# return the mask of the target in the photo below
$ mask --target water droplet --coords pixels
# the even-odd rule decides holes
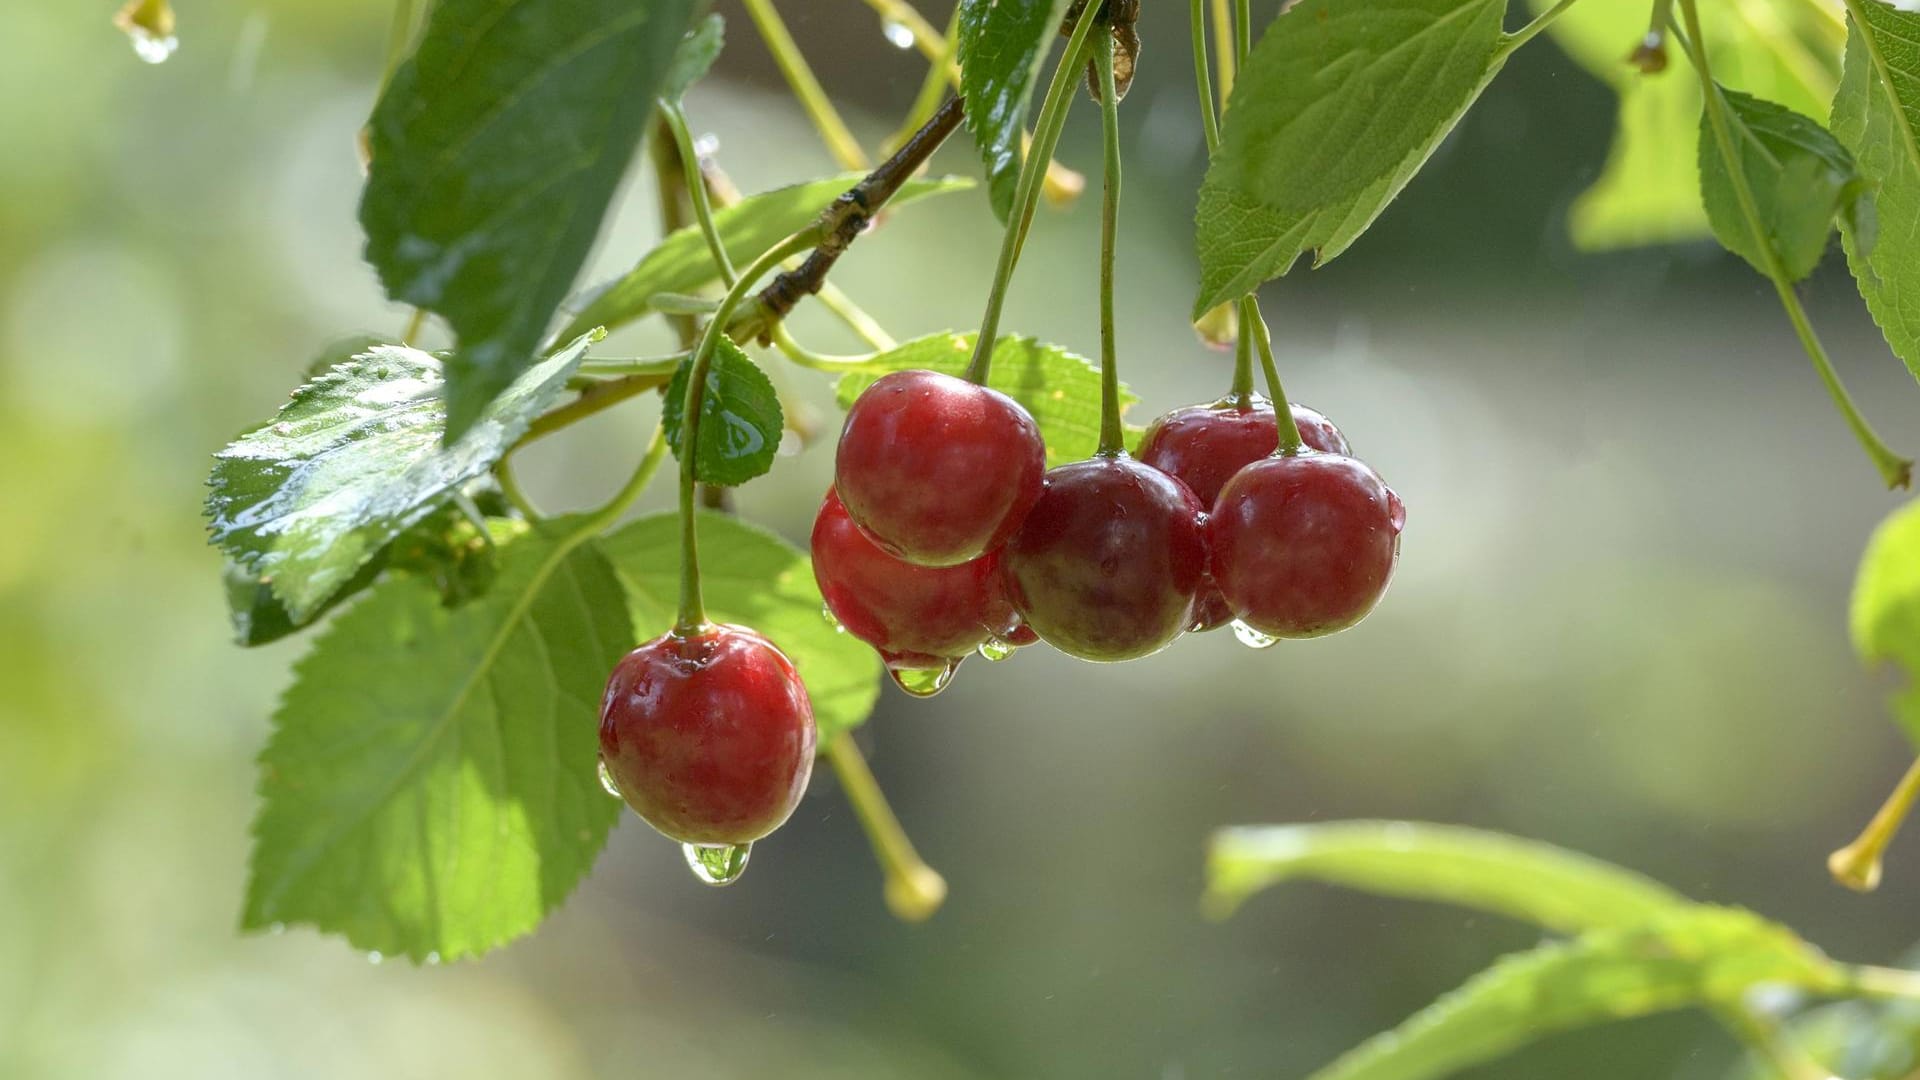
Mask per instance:
[[[280,935],[285,933],[287,928],[285,923],[277,921],[270,924],[268,928],[269,934],[276,935]]]
[[[729,885],[738,880],[746,868],[749,860],[751,845],[709,844],[683,844],[683,853],[689,868],[697,879],[705,884],[717,887]]]
[[[128,36],[137,57],[150,64],[159,64],[170,58],[178,48],[178,39],[175,33],[176,18],[168,0],[131,0],[115,14],[114,24]]]
[[[823,619],[839,633],[844,634],[848,632],[845,626],[839,622],[830,605],[823,603],[821,611]]]
[[[1389,523],[1396,535],[1402,531],[1405,521],[1405,508],[1403,500],[1389,487],[1387,491]]]
[[[178,37],[172,35],[161,37],[153,35],[141,27],[133,27],[128,33],[135,54],[143,61],[149,64],[161,64],[174,55],[178,48]]]
[[[1017,647],[1009,642],[996,638],[991,638],[977,647],[980,656],[986,660],[992,662],[1004,661],[1013,655]]]
[[[697,137],[694,142],[694,150],[697,158],[708,158],[714,156],[720,150],[721,144],[718,136],[711,133],[706,133]]]
[[[383,962],[384,958],[383,954],[379,950],[368,952],[367,957],[370,964],[378,966]]]
[[[605,759],[601,758],[598,763],[597,771],[601,786],[609,795],[617,799],[625,799],[617,784]]]
[[[1273,646],[1278,639],[1260,631],[1236,618],[1231,624],[1236,638],[1241,644],[1254,649],[1264,649]]]
[[[909,667],[888,665],[888,675],[902,691],[916,698],[927,698],[937,695],[950,684],[963,658],[951,658],[941,668]]]
[[[442,959],[439,951],[431,951],[424,957],[424,963],[428,966],[436,966],[440,964]]]
[[[912,48],[915,44],[915,37],[911,28],[900,21],[888,19],[883,21],[882,26],[883,33],[887,40],[898,49],[904,50]]]

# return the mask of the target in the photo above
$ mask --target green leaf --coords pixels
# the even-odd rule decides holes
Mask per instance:
[[[1096,365],[1059,347],[1028,337],[1005,335],[995,343],[988,385],[1018,401],[1033,417],[1046,444],[1048,467],[1088,458],[1098,447],[1100,428],[1100,375]],[[847,409],[863,390],[887,372],[919,368],[958,376],[968,365],[976,335],[942,332],[911,340],[843,375],[835,385],[839,406]],[[1121,397],[1122,411],[1139,399],[1123,383]]]
[[[880,663],[875,652],[828,621],[807,554],[773,534],[726,515],[702,512],[698,524],[703,598],[709,619],[752,627],[769,638],[794,662],[810,695],[822,749],[837,734],[862,723],[871,712],[879,694]],[[644,641],[666,632],[676,620],[679,591],[679,520],[671,511],[636,519],[605,539],[601,545],[623,584],[636,635]]]
[[[1903,225],[1920,218],[1920,14],[1895,10],[1880,3],[1866,3],[1864,26],[1850,22],[1843,79],[1833,102],[1832,123],[1835,135],[1852,153],[1862,174],[1879,188],[1876,195],[1880,220]],[[1843,239],[1858,288],[1893,352],[1920,378],[1920,249],[1908,227],[1891,228],[1874,244],[1864,244],[1852,229],[1843,227]]]
[[[1287,271],[1303,251],[1318,249],[1321,264],[1343,252],[1403,189],[1499,70],[1505,59],[1498,49],[1504,0],[1381,0],[1364,4],[1303,0],[1287,8],[1256,44],[1238,80],[1222,127],[1221,142],[1203,183],[1196,218],[1196,243],[1202,266],[1202,284],[1192,318]]]
[[[1646,31],[1647,11],[1645,4],[1576,3],[1556,19],[1547,32],[1570,57],[1617,93],[1620,102],[1610,149],[1599,178],[1574,201],[1568,225],[1575,244],[1583,250],[1606,250],[1695,239],[1709,233],[1694,157],[1674,150],[1695,136],[1702,105],[1698,84],[1672,43],[1673,66],[1663,74],[1643,75],[1623,60]],[[1808,116],[1821,115],[1838,80],[1838,43],[1829,21],[1808,5],[1767,5],[1725,0],[1700,0],[1699,7],[1711,67],[1719,80]],[[1536,15],[1552,6],[1555,0],[1530,0]]]
[[[677,47],[659,96],[671,100],[678,100],[697,82],[706,75],[724,47],[724,20],[715,12],[697,23]]]
[[[1502,960],[1392,1030],[1371,1039],[1312,1076],[1311,1080],[1429,1080],[1459,1072],[1555,1032],[1697,1006],[1732,1005],[1757,986],[1782,985],[1819,993],[1837,992],[1845,981],[1832,963],[1788,930],[1742,910],[1698,906],[1664,916],[1644,926],[1595,931],[1572,941],[1547,945]]]
[[[429,353],[397,346],[381,346],[354,357],[299,388],[275,419],[240,438],[216,455],[206,507],[212,540],[247,573],[268,581],[295,624],[307,622],[389,542],[466,484],[485,475],[534,419],[557,401],[590,342],[583,337],[529,371],[487,407],[468,432],[449,447],[441,445],[446,419],[441,361]]]
[[[383,548],[334,592],[297,620],[275,594],[270,581],[250,573],[230,560],[223,567],[223,581],[235,643],[245,647],[265,645],[289,636],[313,624],[341,603],[371,585],[385,565]]]
[[[1569,932],[1640,924],[1689,904],[1686,899],[1654,881],[1620,867],[1558,847],[1474,829],[1418,823],[1361,821],[1324,824],[1229,828],[1216,833],[1209,852],[1207,905],[1211,913],[1224,918],[1255,892],[1285,881],[1307,878],[1389,896],[1445,902],[1537,923],[1550,929]]]
[[[1787,1027],[1793,1043],[1830,1071],[1820,1076],[1844,1077],[1854,1080],[1912,1080],[1916,1066],[1920,1064],[1920,1004],[1909,1000],[1884,1003],[1848,1002],[1817,1007],[1792,1019]],[[1727,1073],[1729,1080],[1779,1080],[1780,1074],[1774,1062],[1751,1055],[1737,1062]]]
[[[1850,630],[1856,652],[1868,663],[1895,662],[1908,677],[1909,687],[1894,696],[1895,712],[1911,739],[1920,744],[1920,500],[1895,511],[1875,529],[1859,566],[1851,599]]]
[[[695,474],[700,481],[720,486],[737,486],[768,472],[782,436],[784,421],[778,395],[768,376],[733,342],[721,334],[707,372],[701,406]],[[684,456],[681,431],[691,359],[680,363],[666,390],[661,421],[669,444],[677,458]]]
[[[559,336],[565,341],[600,326],[612,330],[652,313],[651,298],[660,293],[692,293],[719,280],[719,274],[701,234],[693,225],[671,233],[627,274],[590,295]],[[812,222],[825,208],[862,178],[861,174],[844,174],[763,192],[715,212],[715,224],[735,265],[746,265],[773,245]],[[957,177],[909,180],[888,203],[890,210],[928,196],[969,188],[973,181]]]
[[[412,57],[397,68],[370,121],[371,166],[359,216],[367,235],[366,252],[392,299],[436,312],[449,322],[459,342],[448,368],[449,444],[480,419],[488,403],[533,362],[555,312],[588,254],[700,0],[568,0],[439,0]]]
[[[1824,253],[1837,216],[1855,225],[1872,221],[1872,202],[1849,154],[1829,132],[1816,121],[1775,104],[1722,87],[1721,95],[1745,180],[1752,193],[1768,245],[1777,254],[1791,279],[1797,281],[1811,273]],[[1707,112],[1699,120],[1698,151],[1702,200],[1717,239],[1763,275],[1769,275],[1766,260],[1741,209],[1731,169],[1722,155]]]
[[[573,890],[602,847],[620,806],[599,787],[596,775],[598,697],[608,670],[634,642],[618,580],[577,520],[552,522],[506,549],[499,577],[483,600],[451,610],[418,578],[389,578],[329,627],[297,669],[261,760],[260,809],[243,923],[248,929],[300,923],[342,935],[357,948],[425,960],[476,955],[532,930]]]
[[[1039,69],[1057,34],[1067,5],[1065,0],[963,0],[959,12],[958,54],[966,121],[981,154],[989,182],[990,200],[995,215],[1004,222],[1010,212],[1021,162],[1026,115],[1038,79]]]

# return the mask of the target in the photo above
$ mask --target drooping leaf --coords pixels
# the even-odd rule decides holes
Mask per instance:
[[[596,858],[619,811],[596,781],[597,702],[607,671],[634,642],[618,579],[576,520],[551,522],[505,549],[500,575],[484,599],[452,609],[419,578],[391,577],[328,628],[297,668],[261,760],[261,794],[244,925],[302,924],[344,936],[354,947],[421,960],[476,955],[531,930],[568,895]]]
[[[1868,663],[1894,662],[1904,671],[1910,685],[1893,697],[1896,714],[1910,738],[1920,744],[1920,502],[1913,502],[1891,514],[1873,533],[1859,566],[1851,600],[1850,630],[1856,652]]]
[[[1696,905],[1637,927],[1594,931],[1572,941],[1550,944],[1502,960],[1388,1032],[1376,1036],[1313,1075],[1311,1080],[1435,1080],[1490,1060],[1556,1032],[1691,1007],[1734,1004],[1757,986],[1781,986],[1832,993],[1844,982],[1834,964],[1785,928],[1741,910]]]
[[[1688,905],[1689,901],[1658,883],[1626,869],[1558,847],[1476,829],[1408,822],[1357,821],[1310,825],[1239,827],[1216,832],[1209,852],[1207,905],[1219,917],[1229,914],[1254,893],[1288,880],[1318,880],[1377,894],[1450,903],[1520,919],[1564,932],[1637,925]]]
[[[651,314],[650,298],[660,293],[691,293],[719,281],[719,274],[698,227],[688,226],[669,235],[624,276],[596,291],[570,320],[560,336],[564,341],[601,326],[611,330]],[[734,264],[744,266],[773,245],[813,221],[830,204],[862,178],[860,174],[844,174],[770,190],[714,212],[715,225]],[[970,188],[973,181],[958,176],[908,180],[888,203],[890,210],[928,196]]]
[[[1004,222],[1011,208],[1021,162],[1026,116],[1042,63],[1058,33],[1067,0],[962,0],[959,13],[958,57],[961,67],[961,88],[967,123],[982,156],[989,183],[990,202],[996,216]]]
[[[1851,152],[1862,174],[1875,185],[1879,218],[1890,225],[1869,249],[1851,229],[1842,227],[1849,264],[1864,300],[1894,353],[1920,378],[1920,245],[1905,224],[1920,218],[1920,14],[1896,10],[1878,2],[1864,4],[1865,25],[1849,21],[1844,75],[1832,108],[1833,133]]]
[[[1100,431],[1100,376],[1096,365],[1061,348],[1026,336],[1004,335],[995,344],[988,385],[1015,399],[1031,413],[1045,442],[1049,467],[1087,458],[1097,449]],[[942,332],[908,341],[839,378],[835,392],[841,408],[848,408],[862,391],[887,372],[920,368],[958,376],[968,365],[976,335]],[[1139,399],[1123,383],[1121,398],[1123,410]]]
[[[481,417],[488,403],[536,360],[538,348],[590,249],[700,0],[568,0],[440,0],[433,9],[414,55],[397,68],[370,121],[371,165],[359,215],[367,235],[366,252],[392,299],[436,312],[453,328],[458,344],[448,364],[448,443],[458,438]]]
[[[1806,116],[1740,92],[1722,89],[1721,96],[1743,175],[1753,198],[1768,243],[1794,281],[1808,276],[1819,262],[1838,217],[1849,222],[1856,235],[1871,236],[1873,208],[1868,188],[1855,169],[1852,157],[1824,127]],[[1733,174],[1721,152],[1709,116],[1704,110],[1699,122],[1698,154],[1702,200],[1717,239],[1764,275],[1770,272],[1738,200]]]
[[[1620,102],[1610,149],[1599,178],[1573,202],[1568,231],[1582,250],[1606,250],[1695,239],[1708,234],[1694,156],[1673,151],[1694,137],[1701,112],[1699,83],[1671,43],[1672,62],[1664,73],[1644,75],[1623,61],[1647,29],[1647,5],[1588,2],[1568,7],[1547,32],[1574,61],[1614,90]],[[1700,0],[1698,6],[1711,68],[1719,81],[1808,116],[1821,115],[1839,80],[1838,45],[1830,15],[1824,17],[1811,5],[1771,5],[1732,0]],[[1552,6],[1555,0],[1530,0],[1536,15]]]
[[[721,335],[708,369],[697,433],[696,478],[717,486],[738,486],[769,471],[783,433],[784,421],[778,395],[767,375],[731,340]],[[685,399],[691,363],[683,360],[666,390],[661,421],[669,444],[677,459],[684,454],[682,431]]]
[[[465,484],[486,474],[533,418],[557,402],[589,343],[584,337],[527,372],[485,409],[471,429],[451,446],[441,444],[446,420],[442,362],[431,354],[398,346],[382,346],[357,355],[301,387],[273,421],[247,433],[216,455],[206,508],[213,542],[253,577],[270,581],[274,593],[295,623],[305,623],[389,542]]]
[[[659,97],[677,101],[697,82],[707,74],[724,46],[724,20],[718,13],[712,13],[696,23],[676,49],[667,75],[659,92]]]
[[[235,643],[245,647],[254,647],[280,640],[312,625],[341,603],[371,585],[384,567],[384,548],[338,589],[297,620],[273,592],[271,581],[250,573],[229,560],[223,568],[223,581]]]
[[[722,514],[702,513],[698,522],[702,591],[708,619],[750,626],[765,635],[794,662],[809,692],[823,750],[833,736],[865,721],[878,698],[881,667],[875,652],[828,621],[807,554],[771,533]],[[645,641],[668,631],[676,618],[679,590],[679,521],[673,512],[638,518],[606,538],[601,545],[623,583],[637,637]]]
[[[1344,251],[1415,175],[1498,71],[1504,58],[1498,51],[1504,3],[1499,0],[1386,0],[1364,4],[1301,0],[1275,20],[1252,51],[1224,116],[1220,144],[1203,183],[1196,218],[1196,244],[1202,266],[1202,283],[1193,318],[1285,272],[1306,250],[1319,249],[1321,263]]]

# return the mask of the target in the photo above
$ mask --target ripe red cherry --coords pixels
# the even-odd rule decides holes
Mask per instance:
[[[745,845],[770,833],[788,818],[807,786],[815,753],[816,731],[809,699],[793,664],[770,641],[751,629],[720,623],[685,637],[671,632],[630,651],[613,669],[602,701],[600,735],[601,757],[610,778],[628,804],[655,829],[674,840],[697,845]]]
[[[952,567],[928,567],[905,562],[887,553],[853,523],[836,492],[829,488],[817,516],[811,538],[813,569],[829,610],[848,631],[881,652],[891,668],[945,668],[950,660],[966,656],[983,643],[1012,632],[1018,621],[1000,581],[1000,551]]]
[[[1183,483],[1126,455],[1107,455],[1049,470],[1041,497],[1003,553],[1013,604],[1041,639],[1068,654],[1087,660],[1118,661],[1150,655],[1174,640],[1191,623],[1195,594],[1203,582],[1207,555],[1201,504]]]
[[[1258,631],[1275,637],[1300,638],[1329,634],[1352,626],[1373,609],[1386,587],[1396,559],[1405,510],[1399,498],[1370,467],[1357,459],[1305,450],[1295,455],[1269,457],[1241,469],[1222,490],[1209,521],[1213,577],[1235,616]]]
[[[1044,444],[1029,413],[1005,394],[954,377],[921,369],[886,374],[863,392],[849,411],[836,454],[836,488],[850,516],[889,552],[907,561],[930,566],[950,566],[970,561],[1005,543],[1038,497],[1045,467]]]
[[[1187,484],[1204,506],[1211,508],[1219,493],[1232,476],[1247,465],[1275,453],[1279,441],[1274,410],[1268,400],[1256,394],[1242,399],[1227,398],[1212,404],[1183,407],[1163,415],[1149,425],[1140,444],[1139,459]],[[1289,408],[1304,445],[1327,453],[1349,455],[1351,450],[1341,431],[1320,412],[1296,403]],[[1202,588],[1191,630],[1204,631],[1222,626],[1234,617],[1219,589],[1210,583]]]

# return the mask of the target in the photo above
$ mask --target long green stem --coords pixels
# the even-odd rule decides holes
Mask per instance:
[[[1869,965],[1849,965],[1844,968],[1847,979],[1846,991],[1852,995],[1875,999],[1913,1001],[1920,1001],[1920,972],[1899,968],[1892,968]]]
[[[870,166],[870,161],[816,78],[785,24],[770,0],[744,0],[745,6],[783,76],[834,158],[846,169],[864,170]]]
[[[915,46],[930,60],[937,60],[944,42],[940,34],[916,8],[902,0],[865,0],[866,4],[886,23],[905,27],[911,35]]]
[[[1234,62],[1237,52],[1235,44],[1234,23],[1230,7],[1230,0],[1211,0],[1212,6],[1218,70],[1219,98],[1223,115],[1237,76]]]
[[[1216,152],[1219,141],[1219,127],[1207,54],[1205,9],[1207,0],[1190,0],[1190,35],[1205,144],[1210,158]]]
[[[761,254],[741,275],[725,295],[704,330],[692,356],[683,404],[680,437],[680,513],[682,534],[680,607],[676,633],[693,634],[706,624],[701,592],[698,564],[696,511],[698,436],[704,396],[712,359],[733,315],[749,295],[756,282],[788,258],[812,248],[820,239],[818,225],[794,234]]]
[[[1252,336],[1244,325],[1240,325],[1234,342],[1235,358],[1234,373],[1230,384],[1229,395],[1232,400],[1241,403],[1249,402],[1254,391]],[[1237,322],[1244,324],[1245,320],[1236,317],[1243,305],[1237,305],[1234,309]]]
[[[683,170],[684,182],[689,195],[696,222],[724,284],[731,287],[738,278],[716,225],[711,202],[685,115],[678,102],[662,98],[658,103],[658,109],[673,138]]]
[[[913,103],[900,127],[888,140],[888,146],[893,149],[901,146],[933,116],[944,99],[947,88],[955,73],[954,57],[958,40],[958,24],[961,8],[956,6],[950,19],[946,36],[940,39],[940,49],[928,54],[929,65],[927,73]]]
[[[1103,29],[1096,35],[1095,56],[1101,93],[1103,153],[1103,186],[1099,286],[1102,405],[1099,453],[1111,456],[1125,451],[1125,434],[1121,419],[1114,302],[1115,254],[1122,171],[1118,124],[1118,96],[1114,74],[1114,45],[1112,35]]]
[[[544,516],[526,494],[519,483],[510,455],[502,457],[494,466],[493,471],[495,479],[507,501],[529,522],[537,522],[543,520]]]
[[[1833,877],[1842,884],[1857,891],[1866,892],[1876,889],[1881,879],[1884,853],[1911,811],[1920,792],[1920,758],[1909,767],[1894,789],[1856,839],[1830,856],[1828,866]]]
[[[648,485],[665,456],[667,444],[663,427],[657,425],[641,461],[622,488],[603,505],[591,513],[585,523],[584,534],[589,535],[599,532],[612,525]]]
[[[1725,1028],[1749,1048],[1754,1057],[1777,1074],[1779,1080],[1832,1080],[1832,1075],[1811,1058],[1802,1047],[1791,1038],[1774,1019],[1744,1005],[1727,1005],[1713,1010]]]
[[[1085,65],[1088,40],[1102,4],[1089,1],[1077,21],[1051,81],[1040,110],[1032,142],[1019,173],[996,270],[972,356],[964,377],[978,384],[986,384],[990,371],[991,359],[1005,297],[1037,204],[1041,177],[1056,148],[1081,70]]]
[[[1499,61],[1519,48],[1546,29],[1578,0],[1560,0],[1555,5],[1512,33],[1502,35],[1496,48],[1493,59]]]
[[[945,880],[923,861],[910,841],[849,732],[843,732],[828,743],[827,756],[883,870],[885,901],[894,915],[904,921],[919,922],[931,916],[942,905],[948,889]]]
[[[1242,334],[1251,337],[1257,350],[1276,416],[1278,435],[1277,453],[1290,454],[1298,452],[1302,445],[1298,429],[1291,419],[1291,405],[1280,379],[1274,357],[1269,330],[1260,312],[1255,297],[1249,295],[1241,300]]]
[[[1251,7],[1250,0],[1235,0],[1234,5],[1235,11],[1233,27],[1234,53],[1239,66],[1244,67],[1250,52],[1251,42]]]
[[[1722,93],[1713,78],[1706,55],[1695,0],[1679,0],[1687,31],[1680,37],[1701,83],[1706,113],[1719,152],[1725,164],[1753,247],[1760,253],[1765,271],[1802,345],[1840,413],[1890,489],[1909,485],[1912,463],[1888,448],[1858,409],[1837,374],[1824,347],[1816,335],[1794,289],[1790,277],[1763,224],[1756,199],[1749,184]]]

